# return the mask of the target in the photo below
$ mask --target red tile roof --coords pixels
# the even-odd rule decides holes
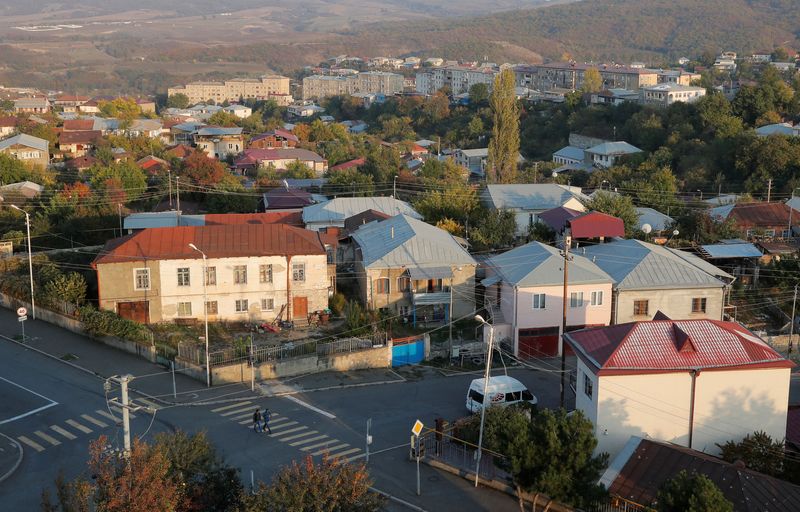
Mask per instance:
[[[94,124],[94,120],[90,119],[70,119],[64,121],[63,126],[63,131],[92,131]]]
[[[339,171],[354,167],[358,167],[365,164],[366,158],[357,158],[334,166],[329,169],[330,173],[331,172]]]
[[[741,203],[734,206],[729,215],[739,227],[762,227],[771,228],[776,226],[781,227],[788,227],[790,207],[780,201],[775,203]]]
[[[757,336],[737,323],[703,319],[693,320],[658,320],[628,323],[612,326],[576,331],[566,334],[565,338],[585,363],[598,369],[598,375],[684,371],[691,369],[744,368],[755,366],[781,368],[790,368],[795,365],[775,351]]]
[[[2,116],[4,117],[0,117],[0,127],[16,127],[18,124],[19,120],[17,117],[11,116]]]
[[[285,130],[277,129],[275,130],[256,135],[252,137],[251,142],[269,138],[273,137],[277,137],[296,142],[300,142],[299,141],[298,137],[292,133]]]
[[[59,136],[59,144],[92,144],[102,137],[101,131],[91,130],[88,131],[62,131]]]
[[[165,153],[176,157],[181,159],[187,157],[195,151],[193,147],[183,144],[179,144],[166,150]]]
[[[203,257],[191,248],[187,244],[192,243],[205,252],[208,258],[219,258],[276,255],[310,255],[325,254],[325,250],[316,232],[281,224],[240,224],[228,225],[187,226],[145,229],[132,235],[108,242],[93,263],[102,264],[144,260],[193,259]]]
[[[296,212],[272,212],[248,214],[205,214],[205,225],[225,225],[248,224],[284,224],[303,227],[302,215],[302,211]]]
[[[625,227],[622,219],[600,212],[592,211],[567,220],[567,222],[570,226],[573,238],[599,238],[624,237],[625,233]]]
[[[90,98],[87,96],[71,95],[63,95],[59,96],[54,100],[57,102],[77,102],[88,101]]]
[[[83,156],[68,160],[65,163],[65,167],[68,169],[87,169],[91,167],[97,163],[97,159],[91,156]]]

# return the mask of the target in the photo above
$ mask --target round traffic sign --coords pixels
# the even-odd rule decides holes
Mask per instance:
[[[27,309],[24,307],[19,307],[16,312],[17,312],[18,316],[25,316],[27,313]]]

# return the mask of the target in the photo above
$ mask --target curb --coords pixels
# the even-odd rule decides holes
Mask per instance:
[[[419,512],[427,512],[422,508],[409,502],[396,497],[390,494],[373,487],[369,487],[369,490],[386,498],[394,502],[402,505],[412,510]]]
[[[262,396],[269,397],[276,397],[299,394],[338,389],[344,389],[370,386],[374,385],[393,384],[407,382],[405,378],[397,380],[387,380],[364,383],[350,384],[346,385],[330,386],[318,388],[296,390],[279,392],[271,394],[266,393]]]
[[[12,475],[16,471],[20,465],[22,461],[24,452],[23,448],[19,442],[12,438],[0,432],[0,436],[4,437],[9,440],[12,444],[16,446],[19,452],[17,460],[11,469],[4,474],[0,476],[0,482],[2,482]]]

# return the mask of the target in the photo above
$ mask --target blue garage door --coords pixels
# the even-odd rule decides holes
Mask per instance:
[[[392,366],[394,367],[418,363],[424,359],[424,340],[421,339],[416,341],[397,345],[394,345],[392,349]]]

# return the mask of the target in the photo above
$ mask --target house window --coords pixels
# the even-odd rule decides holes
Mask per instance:
[[[206,281],[206,285],[209,286],[216,285],[216,267],[207,267],[205,271]]]
[[[574,308],[583,307],[583,292],[572,292],[570,295],[570,307]]]
[[[591,379],[588,375],[589,374],[584,374],[584,392],[587,397],[592,398],[593,392],[593,383]]]
[[[150,290],[150,272],[148,268],[140,268],[138,269],[134,269],[134,278],[135,276],[134,289],[137,290]]]
[[[411,287],[411,281],[409,277],[399,277],[397,281],[397,287],[398,291],[402,292],[406,292],[410,291]]]
[[[305,281],[305,263],[292,263],[292,280],[294,281],[301,282]]]
[[[262,298],[261,301],[261,310],[264,311],[273,311],[274,309],[274,299],[272,298]]]
[[[208,301],[205,303],[206,309],[206,314],[210,315],[214,315],[218,314],[218,302],[216,301]]]
[[[248,300],[246,299],[235,300],[235,311],[238,313],[244,313],[248,312]]]
[[[647,300],[635,300],[633,306],[633,314],[636,316],[643,316],[648,315],[648,311],[649,301]]]
[[[260,283],[273,283],[273,269],[271,264],[266,264],[264,265],[260,265],[259,270],[259,279]]]
[[[706,309],[707,299],[705,298],[692,298],[692,313],[705,313]]]
[[[234,284],[247,284],[247,265],[235,265],[234,268]]]
[[[775,233],[775,230],[773,229],[768,229],[764,231],[764,236],[768,237],[769,238],[774,237]]]
[[[789,229],[786,229],[782,231],[782,237],[785,238],[790,238],[791,234]]]
[[[532,297],[532,309],[545,309],[546,300],[546,295],[543,293],[535,293]]]
[[[178,286],[190,286],[190,272],[189,268],[178,268],[177,270]]]
[[[390,294],[390,282],[389,278],[379,278],[376,282],[376,293],[383,294]]]
[[[188,317],[192,315],[191,302],[178,302],[178,317]]]
[[[594,291],[592,292],[591,293],[591,305],[594,306],[599,306],[603,304],[603,291]]]
[[[402,306],[398,306],[398,312],[401,317],[407,317],[411,315],[411,307],[406,305],[400,305]]]

